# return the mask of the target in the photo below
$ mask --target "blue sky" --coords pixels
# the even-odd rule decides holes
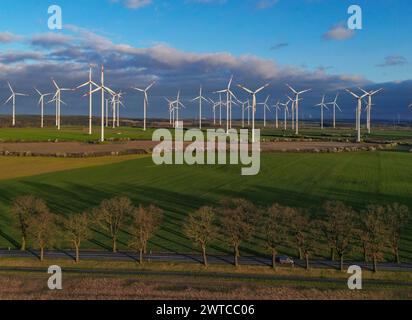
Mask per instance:
[[[116,0],[61,1],[25,0],[19,1],[3,0],[0,15],[0,81],[9,80],[26,90],[28,81],[47,88],[50,76],[56,77],[68,87],[81,80],[82,72],[87,72],[88,63],[105,63],[113,86],[120,89],[129,85],[144,85],[153,80],[159,81],[154,96],[169,95],[178,87],[186,87],[189,95],[202,83],[211,90],[220,88],[232,72],[238,81],[255,87],[264,82],[271,82],[274,87],[271,95],[282,95],[284,82],[291,82],[298,87],[312,86],[316,94],[335,91],[349,86],[377,84],[391,82],[397,83],[411,79],[412,71],[412,43],[409,38],[412,30],[412,4],[403,0],[369,0],[355,1],[363,9],[363,29],[352,32],[346,31],[347,9],[354,1],[338,0],[194,0],[169,1],[157,0]],[[50,31],[47,27],[47,9],[52,3],[62,7],[64,27],[62,31]],[[334,33],[339,27],[344,34]],[[326,37],[329,31],[334,36]]]

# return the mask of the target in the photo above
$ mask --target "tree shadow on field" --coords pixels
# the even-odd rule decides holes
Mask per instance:
[[[12,237],[4,232],[5,231],[0,230],[0,236],[10,243],[12,245],[17,249],[20,249],[21,245],[21,244]]]

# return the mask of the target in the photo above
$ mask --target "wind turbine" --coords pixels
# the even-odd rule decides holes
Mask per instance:
[[[245,107],[249,102],[249,100],[248,100],[244,102],[240,102],[240,103],[242,107],[242,128],[246,127],[245,126],[245,113],[246,107]]]
[[[348,89],[345,90],[358,100],[358,102],[356,112],[356,119],[357,137],[357,142],[360,143],[361,141],[361,122],[362,104],[362,100],[369,94],[365,94],[361,96],[354,93]]]
[[[280,109],[280,101],[278,100],[276,104],[273,106],[275,109],[275,126],[277,130],[279,127],[279,120],[278,113]]]
[[[172,125],[173,122],[174,124],[175,112],[174,103],[167,98],[165,97],[164,99],[168,102],[169,110],[170,125]]]
[[[176,117],[174,125],[175,128],[178,128],[179,126],[179,107],[186,108],[184,104],[181,102],[180,95],[181,93],[179,89],[176,100],[171,102],[174,104],[172,105],[176,105],[175,108],[176,112],[175,117]]]
[[[41,108],[41,128],[44,128],[44,98],[48,96],[53,95],[51,93],[43,94],[36,88],[35,89],[38,94],[39,94],[40,98],[38,102],[38,106],[39,104]]]
[[[295,134],[298,135],[299,135],[299,96],[312,90],[310,89],[304,90],[299,92],[289,85],[287,85],[291,91],[295,94],[296,98],[295,107],[295,117],[296,121],[295,128]]]
[[[266,127],[266,110],[269,110],[270,112],[270,109],[268,105],[268,102],[270,98],[270,95],[268,95],[265,101],[265,102],[262,103],[258,103],[258,105],[262,105],[264,110],[264,127]]]
[[[93,85],[94,87],[98,87],[98,86],[92,79],[92,69],[93,67],[90,63],[89,68],[89,80],[85,83],[77,87],[76,89],[79,89],[86,86],[89,86],[89,92],[93,91]],[[89,95],[89,135],[92,135],[92,126],[93,108],[93,99],[92,95]]]
[[[382,88],[378,90],[368,92],[364,90],[361,88],[359,88],[362,92],[366,94],[368,98],[367,111],[367,128],[369,135],[371,132],[371,110],[373,105],[372,103],[372,97],[383,90]]]
[[[227,99],[226,105],[227,113],[227,119],[226,132],[228,135],[231,122],[231,108],[232,98],[233,96],[236,100],[237,99],[236,97],[231,90],[231,86],[233,81],[233,75],[232,75],[229,81],[227,88],[223,90],[218,91],[215,93],[226,93]]]
[[[288,106],[291,101],[289,98],[286,103],[280,103],[280,105],[284,107],[284,130],[287,131],[287,117],[289,113],[289,109]]]
[[[109,88],[105,86],[104,67],[102,64],[101,73],[101,85],[99,86],[95,89],[88,93],[88,95],[90,95],[96,92],[101,91],[101,134],[100,141],[103,142],[105,141],[105,92],[107,92],[113,95],[117,94],[112,90]]]
[[[59,131],[61,128],[61,101],[62,103],[61,96],[61,92],[64,91],[74,91],[74,89],[64,88],[60,88],[54,79],[52,77],[52,81],[56,89],[56,92],[54,96],[52,101],[55,101],[56,103],[56,125]]]
[[[115,105],[117,113],[116,118],[116,123],[117,127],[120,127],[120,108],[121,106],[125,107],[122,101],[120,100],[123,98],[123,94],[124,94],[121,90],[119,93],[115,94],[115,95],[117,99],[115,101]]]
[[[147,127],[146,123],[147,121],[147,110],[149,102],[148,95],[148,91],[152,88],[155,83],[156,82],[152,82],[146,89],[136,88],[138,87],[132,87],[132,89],[139,91],[143,93],[144,93],[144,131],[146,131]]]
[[[314,106],[319,107],[320,107],[321,111],[321,130],[325,129],[324,128],[324,109],[327,108],[325,109],[329,110],[326,104],[325,103],[325,95],[323,95],[321,103],[318,104]]]
[[[328,105],[332,105],[333,107],[333,128],[336,128],[336,109],[338,109],[341,113],[342,111],[338,104],[337,105],[337,101],[339,97],[339,92],[336,96],[334,101],[326,104]]]
[[[257,103],[256,98],[256,94],[257,94],[262,91],[270,85],[268,84],[267,84],[254,91],[251,90],[239,84],[238,87],[239,87],[248,93],[252,95],[252,143],[255,143],[255,116]]]
[[[213,110],[214,122],[214,126],[216,126],[216,109],[220,104],[220,103],[213,100],[214,99],[209,98],[209,100],[213,107],[212,106]]]
[[[190,101],[192,101],[193,102],[197,100],[199,100],[199,128],[201,131],[202,127],[202,101],[209,102],[204,96],[203,98],[202,91],[202,85],[200,88],[200,92],[198,97],[197,97]]]
[[[13,90],[9,82],[8,81],[8,85],[10,90],[12,94],[4,104],[5,106],[11,99],[12,101],[12,122],[13,128],[16,124],[16,96],[29,96],[26,94],[18,93]]]

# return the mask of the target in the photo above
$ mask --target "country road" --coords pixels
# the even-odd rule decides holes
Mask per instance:
[[[88,260],[117,262],[138,261],[138,256],[130,252],[122,252],[114,253],[102,251],[81,251],[80,255],[81,259]],[[145,261],[156,262],[189,263],[202,263],[201,255],[191,254],[161,253],[154,253],[144,256]],[[34,259],[39,257],[39,252],[32,250],[24,252],[17,250],[3,250],[0,250],[0,259],[5,258],[19,258]],[[271,258],[267,257],[253,256],[244,256],[240,258],[240,264],[251,266],[271,266]],[[400,265],[392,263],[382,263],[378,265],[379,270],[385,271],[406,272],[412,272],[412,264],[405,263]],[[54,250],[45,252],[45,259],[60,259],[74,260],[75,254],[73,251],[60,251]],[[233,257],[228,255],[208,255],[208,263],[214,265],[222,265],[233,264]],[[335,262],[323,260],[311,260],[310,263],[311,268],[328,269],[340,269],[339,262]],[[355,265],[360,267],[364,270],[372,270],[372,265],[362,262],[346,261],[344,266]],[[304,268],[306,262],[295,259],[295,266]]]

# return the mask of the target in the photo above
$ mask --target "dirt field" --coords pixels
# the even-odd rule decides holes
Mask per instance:
[[[165,278],[135,278],[131,279],[103,277],[91,277],[71,276],[63,278],[63,291],[52,291],[47,288],[47,276],[21,275],[1,275],[0,280],[0,300],[7,300],[16,299],[29,300],[142,300],[148,299],[153,300],[159,299],[174,300],[226,300],[230,299],[243,300],[321,300],[382,299],[412,299],[412,293],[403,291],[399,289],[391,289],[355,292],[344,289],[332,289],[328,288],[318,289],[293,285],[277,285],[261,283],[214,280],[209,279]]]
[[[120,142],[101,144],[91,144],[76,142],[64,142],[54,143],[50,142],[32,143],[0,143],[0,153],[4,155],[34,155],[38,156],[57,155],[65,156],[82,155],[108,155],[112,153],[142,153],[149,152],[159,143],[150,141],[128,141],[126,142]],[[366,144],[358,144],[338,142],[318,142],[313,141],[309,142],[265,142],[260,145],[263,152],[283,152],[310,151],[319,151],[336,148],[370,147],[374,145]]]

